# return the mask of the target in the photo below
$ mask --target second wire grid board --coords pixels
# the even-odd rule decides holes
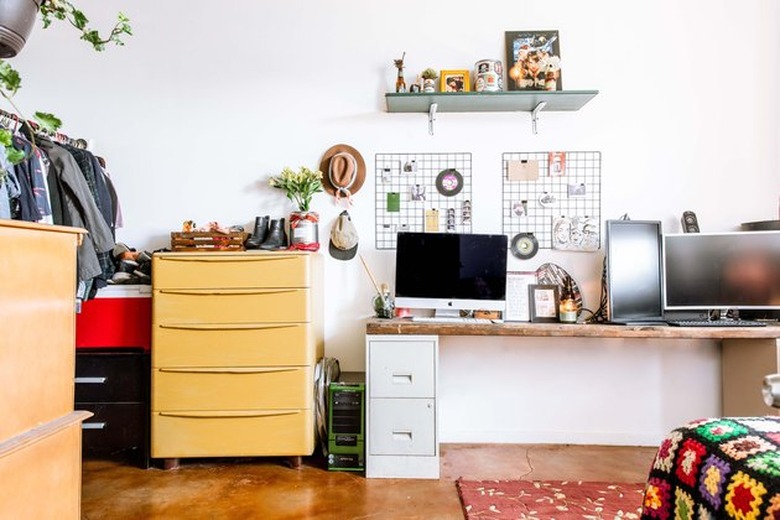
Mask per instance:
[[[601,153],[596,151],[569,151],[565,152],[508,152],[502,154],[503,201],[502,206],[503,232],[511,239],[519,233],[533,233],[539,248],[549,248],[579,251],[593,251],[600,248],[601,208]]]
[[[472,171],[471,153],[380,153],[375,155],[375,164],[376,249],[396,249],[396,234],[400,231],[432,231],[462,233],[471,233]]]

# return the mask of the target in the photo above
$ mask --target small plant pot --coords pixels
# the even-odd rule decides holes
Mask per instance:
[[[0,58],[8,58],[16,56],[24,46],[35,22],[40,8],[45,0],[5,0],[0,3]]]
[[[309,211],[307,212],[292,212],[289,219],[290,231],[290,250],[318,251],[320,246],[318,239],[318,231],[319,215],[317,212]]]

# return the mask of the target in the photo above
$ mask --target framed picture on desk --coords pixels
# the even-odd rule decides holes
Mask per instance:
[[[529,294],[530,322],[559,322],[558,305],[558,286],[554,284],[532,284],[528,286]]]

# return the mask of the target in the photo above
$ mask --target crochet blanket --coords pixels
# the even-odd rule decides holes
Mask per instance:
[[[780,519],[780,417],[731,418],[727,417],[699,420],[673,430],[662,443],[655,457],[645,490],[642,515],[642,519],[718,519],[735,518],[748,520],[755,519]]]

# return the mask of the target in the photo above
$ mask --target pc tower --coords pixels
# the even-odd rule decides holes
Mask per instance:
[[[365,467],[365,386],[363,373],[347,373],[342,374],[339,382],[330,382],[328,390],[328,469],[344,471],[364,471]]]

